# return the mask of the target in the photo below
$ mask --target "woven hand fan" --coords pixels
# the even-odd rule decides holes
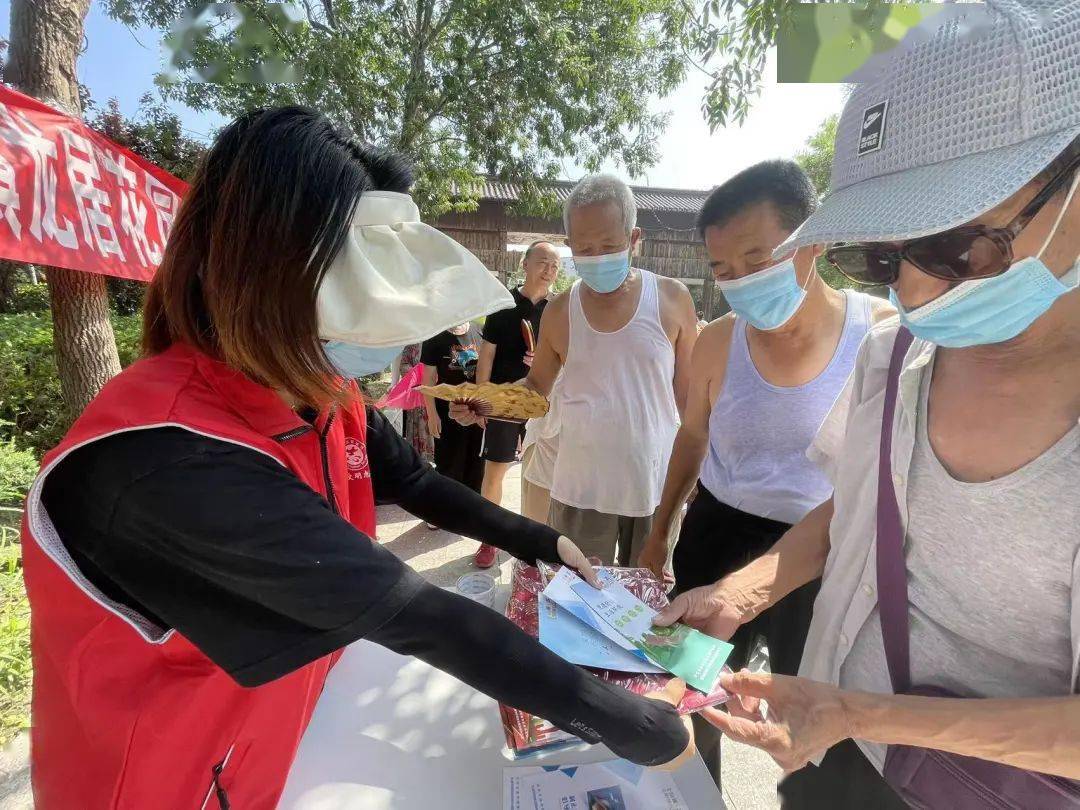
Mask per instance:
[[[488,383],[482,384],[465,383],[457,385],[442,384],[433,386],[418,386],[415,390],[432,397],[453,402],[465,402],[480,415],[497,419],[520,420],[542,417],[547,413],[549,406],[548,400],[540,394],[520,384],[500,384]]]

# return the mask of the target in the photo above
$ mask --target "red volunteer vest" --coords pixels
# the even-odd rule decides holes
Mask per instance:
[[[275,458],[328,500],[360,530],[374,537],[375,513],[366,449],[366,419],[361,402],[321,415],[313,429],[282,402],[275,393],[188,346],[175,346],[164,354],[139,361],[110,382],[76,422],[58,447],[44,457],[41,474],[29,494],[23,528],[24,574],[30,601],[34,675],[32,749],[33,784],[37,810],[218,808],[227,802],[236,810],[259,810],[276,806],[298,746],[335,655],[325,657],[271,683],[250,690],[241,687],[177,632],[164,630],[98,592],[72,564],[41,501],[42,482],[56,464],[77,447],[118,432],[170,425],[252,448]]]

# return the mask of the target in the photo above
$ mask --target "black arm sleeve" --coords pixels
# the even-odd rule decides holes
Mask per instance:
[[[69,553],[89,580],[110,599],[126,604],[163,628],[175,628],[243,686],[256,686],[281,676],[360,638],[398,612],[424,581],[392,554],[332,512],[323,498],[274,460],[255,451],[176,429],[153,429],[106,438],[71,453],[48,477],[43,494],[45,505]]]
[[[556,656],[495,611],[456,595],[425,584],[394,617],[366,638],[399,653],[420,658],[501,702],[542,717],[589,742],[604,742],[616,755],[646,766],[668,762],[684,750],[690,738],[675,710],[665,702],[638,697],[621,687],[607,683]]]
[[[557,542],[559,535],[555,530],[493,504],[461,483],[441,475],[422,459],[412,446],[402,438],[378,411],[368,408],[367,448],[371,466],[376,503],[397,503],[411,513],[448,531],[460,534],[500,548],[531,564],[538,560],[558,564]]]
[[[254,451],[172,428],[120,434],[77,449],[49,474],[43,492],[45,507],[69,553],[90,582],[108,598],[131,607],[164,628],[175,628],[243,686],[259,686],[364,636],[404,654],[415,655],[497,699],[535,713],[589,741],[605,741],[617,754],[639,762],[667,762],[686,746],[686,734],[669,705],[643,699],[605,683],[553,655],[494,611],[429,585],[394,556],[330,511],[324,499],[275,461]]]

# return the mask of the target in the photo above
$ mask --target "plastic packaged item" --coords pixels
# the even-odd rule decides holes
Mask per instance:
[[[500,704],[500,711],[508,748],[515,758],[577,742],[578,738],[557,728],[545,720],[518,709]],[[507,619],[535,638],[539,635],[538,595],[558,570],[541,562],[539,568],[516,561],[512,570],[511,593],[506,610]],[[668,604],[668,600],[664,584],[647,568],[612,568],[615,578],[632,593],[657,611]],[[597,677],[622,686],[638,696],[661,689],[672,679],[668,674],[627,673],[589,669]],[[677,709],[683,715],[725,702],[729,696],[720,687],[709,696],[689,688]]]

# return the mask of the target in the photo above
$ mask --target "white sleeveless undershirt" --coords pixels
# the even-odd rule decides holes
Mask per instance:
[[[579,280],[571,290],[569,306],[569,347],[561,381],[559,446],[550,496],[565,505],[628,517],[651,516],[660,501],[665,474],[679,420],[673,387],[675,363],[674,349],[662,326],[656,276],[649,271],[637,270],[642,280],[637,310],[628,324],[613,332],[598,332],[589,324],[581,304]]]

